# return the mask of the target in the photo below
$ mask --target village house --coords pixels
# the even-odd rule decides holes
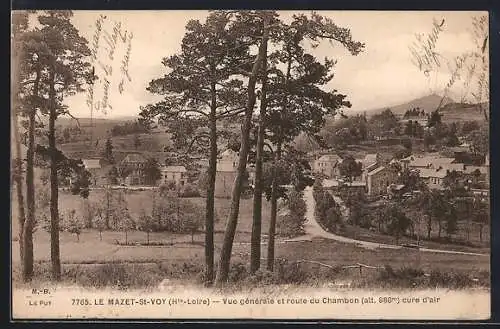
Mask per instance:
[[[419,176],[424,180],[430,188],[441,189],[443,188],[444,179],[449,172],[455,171],[465,175],[468,183],[476,184],[481,183],[488,184],[489,178],[489,168],[486,166],[477,166],[464,163],[458,162],[456,158],[443,157],[434,155],[418,157],[412,155],[401,160],[404,168],[416,170],[419,172]]]
[[[145,178],[144,171],[147,160],[145,157],[138,153],[130,153],[121,161],[118,167],[119,173],[124,172],[128,172],[125,178],[125,185],[145,185]]]
[[[366,180],[367,194],[371,196],[386,194],[389,186],[396,183],[398,176],[396,171],[390,167],[384,166],[380,166],[375,169],[370,171],[366,173]]]
[[[90,181],[91,179],[91,185],[95,186],[100,185],[101,182],[103,177],[102,168],[100,159],[92,158],[94,159],[82,159],[83,164],[85,169],[90,172],[91,176]]]
[[[408,169],[418,169],[422,168],[431,169],[436,169],[443,168],[450,165],[455,162],[455,158],[443,157],[438,155],[426,156],[417,156],[411,155],[401,160],[402,165],[403,163],[403,168]]]
[[[487,161],[487,155],[475,154],[471,152],[470,151],[468,147],[458,146],[460,147],[455,147],[451,149],[453,151],[454,157],[456,163],[461,163],[469,165],[474,165],[479,166],[484,165]]]
[[[215,196],[222,198],[227,198],[231,197],[232,190],[237,173],[237,169],[239,161],[239,156],[237,152],[227,149],[218,157],[217,163],[217,167],[215,187]],[[253,186],[255,178],[255,170],[251,167],[247,167],[248,177],[248,181],[244,183]]]
[[[313,171],[314,173],[326,175],[327,177],[332,178],[338,176],[338,165],[342,160],[338,155],[334,154],[325,154],[316,159],[313,164]]]
[[[185,167],[183,166],[163,166],[160,168],[161,174],[161,179],[160,179],[162,184],[167,184],[171,182],[176,183],[174,184],[178,187],[184,186],[187,182],[187,177],[186,175],[187,171]]]
[[[370,168],[374,168],[373,169],[378,165],[379,165],[381,161],[381,157],[380,154],[376,153],[374,154],[366,154],[365,157],[357,161],[362,163],[362,169],[370,171]]]
[[[443,187],[444,178],[446,177],[448,171],[444,169],[422,168],[418,168],[419,175],[427,185],[429,188],[434,189],[442,189]]]
[[[375,154],[366,154],[364,158],[357,160],[362,166],[362,173],[360,177],[354,178],[365,182],[367,181],[367,174],[372,171],[380,167],[381,165],[381,156],[377,153]]]
[[[346,182],[346,181],[335,179],[327,179],[323,180],[323,187],[327,190],[331,191],[334,195],[337,195],[341,190],[358,191],[364,193],[366,193],[366,183],[361,181]]]

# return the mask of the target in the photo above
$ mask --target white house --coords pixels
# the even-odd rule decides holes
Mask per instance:
[[[337,173],[336,169],[342,158],[335,154],[325,154],[320,157],[314,161],[313,166],[313,171],[316,173],[320,173],[325,175],[331,178],[336,177]]]
[[[161,168],[162,182],[166,184],[170,182],[174,182],[178,186],[182,186],[186,184],[187,180],[186,174],[187,172],[186,168],[183,166],[165,166]]]

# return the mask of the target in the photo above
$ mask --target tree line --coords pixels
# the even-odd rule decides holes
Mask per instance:
[[[400,139],[402,145],[411,152],[411,139],[417,139],[422,140],[425,149],[430,150],[435,147],[454,147],[463,144],[459,137],[464,137],[469,143],[472,152],[485,154],[488,149],[488,129],[484,124],[477,121],[452,122],[448,123],[442,121],[442,114],[437,110],[426,114],[427,124],[423,124],[410,115],[403,124],[389,108],[368,118],[363,114],[359,114],[333,121],[328,121],[320,133],[320,146],[329,148],[333,147],[344,149],[349,145],[358,144],[372,139],[377,136]],[[417,109],[412,109],[407,113],[422,113]]]
[[[30,281],[33,275],[33,232],[36,219],[34,172],[35,165],[47,167],[50,173],[50,199],[51,273],[53,280],[59,280],[61,276],[59,237],[60,221],[58,203],[58,189],[60,177],[74,176],[73,193],[79,194],[84,198],[88,197],[88,179],[78,179],[79,176],[88,176],[80,160],[67,158],[57,147],[56,132],[56,119],[62,115],[72,115],[64,101],[66,97],[83,91],[85,87],[95,79],[89,60],[90,51],[85,40],[71,22],[72,11],[59,11],[49,10],[33,13],[38,23],[33,28],[29,24],[29,13],[25,11],[14,12],[12,18],[12,57],[15,70],[13,70],[11,99],[12,109],[11,117],[16,151],[13,168],[19,211],[19,240],[23,280]],[[21,141],[27,146],[27,152],[25,160],[19,149]],[[49,118],[47,126],[39,117]],[[21,122],[25,130],[20,132],[18,127]]]
[[[315,13],[295,15],[290,23],[284,23],[275,11],[212,11],[204,23],[195,20],[188,22],[180,52],[163,60],[163,64],[169,69],[169,73],[150,82],[148,91],[165,96],[163,101],[144,107],[142,116],[167,121],[175,117],[177,124],[186,120],[192,125],[191,118],[208,127],[208,131],[193,135],[189,144],[196,144],[205,147],[209,156],[209,161],[205,218],[205,276],[207,284],[222,285],[227,281],[234,238],[238,221],[240,200],[247,164],[251,161],[255,166],[255,174],[250,272],[255,273],[260,267],[261,226],[262,220],[262,198],[264,194],[271,201],[267,269],[272,271],[274,262],[274,238],[276,233],[277,201],[286,194],[283,190],[282,181],[289,181],[299,191],[304,188],[304,161],[292,146],[293,139],[301,133],[316,135],[323,123],[326,115],[333,114],[342,107],[350,105],[345,96],[334,90],[326,91],[322,87],[331,80],[335,62],[329,59],[319,61],[303,46],[306,42],[316,47],[325,40],[345,47],[353,56],[362,51],[364,44],[352,40],[349,29],[340,27],[330,20]],[[231,117],[242,123],[238,148],[239,158],[236,177],[231,196],[231,204],[217,270],[215,272],[213,231],[214,211],[214,192],[218,149],[217,140],[218,133],[217,122]],[[285,159],[293,159],[291,171],[285,174],[280,168]],[[254,115],[257,105],[259,112]]]

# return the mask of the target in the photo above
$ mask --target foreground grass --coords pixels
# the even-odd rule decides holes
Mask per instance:
[[[248,272],[250,245],[241,243],[234,243],[230,279],[235,288],[240,285],[285,284],[301,284],[313,286],[346,282],[353,287],[369,287],[432,288],[437,287],[450,288],[489,287],[490,259],[486,256],[456,255],[421,252],[409,249],[394,250],[386,249],[367,250],[351,244],[345,244],[327,240],[319,239],[313,241],[291,242],[279,241],[276,246],[276,264],[274,273],[263,270],[252,276]],[[67,235],[61,247],[61,256],[64,282],[87,287],[146,288],[155,289],[163,280],[179,280],[185,284],[201,285],[203,273],[204,255],[203,246],[200,242],[193,244],[181,241],[171,246],[154,247],[140,246],[121,246],[108,243],[92,241],[70,242]],[[35,283],[50,282],[50,244],[37,244],[35,251]],[[19,262],[13,261],[13,281],[20,285]],[[265,268],[267,253],[263,244],[261,268]],[[375,268],[349,267],[359,263]],[[16,245],[14,247],[13,259],[18,258]],[[220,248],[216,248],[216,259]]]
[[[248,274],[246,263],[239,259],[235,259],[232,264],[229,281],[225,289],[236,291],[249,288],[273,285],[301,285],[307,287],[339,287],[381,289],[414,289],[443,288],[452,289],[489,288],[490,277],[488,271],[471,272],[463,271],[441,271],[437,270],[425,271],[420,268],[410,267],[397,267],[385,266],[375,270],[368,270],[363,272],[353,271],[341,266],[324,267],[281,259],[277,260],[274,272],[264,270],[258,271],[253,275]],[[162,262],[158,261],[149,263],[64,264],[61,285],[69,285],[87,288],[110,288],[122,290],[135,289],[144,289],[153,290],[160,289],[165,283],[173,287],[188,285],[196,287],[203,287],[203,268],[201,264],[190,261],[176,261]],[[13,268],[13,281],[16,288],[43,286],[50,282],[50,264],[45,263],[36,265],[34,283],[26,284],[21,283],[18,265]]]
[[[382,249],[368,250],[357,246],[324,239],[316,239],[309,241],[286,242],[278,239],[275,249],[276,257],[292,260],[309,260],[341,265],[361,263],[372,266],[379,266],[390,265],[395,267],[406,266],[422,268],[426,270],[462,270],[466,271],[489,270],[490,266],[490,258],[486,256],[460,255],[424,252],[405,248],[396,250],[388,249]],[[123,242],[123,232],[107,232],[103,234],[104,240],[99,242],[99,236],[97,232],[90,231],[81,236],[79,242],[72,236],[65,232],[61,233],[61,261],[68,264],[91,263],[125,262],[190,261],[204,263],[203,235],[199,234],[195,236],[195,243],[191,244],[191,237],[184,235],[171,235],[163,240],[159,240],[152,236],[151,241],[173,242],[170,246],[121,246],[114,243],[114,236]],[[233,247],[233,257],[248,258],[250,252],[249,237],[247,233],[239,236]],[[50,262],[50,241],[44,239],[40,240],[35,239],[35,261]],[[141,232],[129,233],[130,241],[145,241],[145,234]],[[18,243],[14,241],[12,259],[14,264],[19,263]],[[216,236],[216,246],[215,251],[217,258],[222,242],[223,234],[219,232]],[[264,241],[261,247],[263,262],[267,256],[267,246]]]

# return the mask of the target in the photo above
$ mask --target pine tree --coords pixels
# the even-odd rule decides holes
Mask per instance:
[[[114,162],[113,149],[114,148],[112,142],[111,138],[107,138],[103,152],[103,157],[111,164],[115,163]]]
[[[205,223],[205,270],[207,285],[213,281],[214,273],[214,242],[213,237],[216,166],[218,150],[217,143],[221,131],[217,127],[217,121],[242,113],[244,109],[244,93],[242,88],[243,82],[236,77],[240,70],[247,68],[249,42],[241,37],[241,31],[234,32],[232,17],[236,15],[232,12],[215,11],[210,14],[205,23],[193,20],[186,25],[186,33],[183,38],[181,52],[164,59],[163,63],[170,71],[164,77],[151,81],[148,90],[157,94],[166,95],[162,102],[142,108],[141,115],[146,118],[157,118],[169,123],[175,146],[191,151],[193,147],[208,149],[209,160]],[[208,127],[208,131],[199,133],[201,127]]]
[[[45,100],[45,112],[49,116],[48,147],[43,149],[50,159],[50,176],[51,198],[50,206],[51,220],[51,251],[52,277],[55,281],[61,278],[61,270],[59,240],[58,178],[58,172],[62,165],[72,163],[65,162],[65,158],[56,146],[55,123],[60,115],[69,114],[66,107],[62,102],[65,96],[83,91],[85,83],[94,78],[91,73],[88,57],[91,53],[87,45],[87,40],[80,36],[78,31],[71,23],[72,11],[65,11],[51,10],[37,17],[41,27],[40,31],[46,51],[38,54],[38,62],[48,74],[41,78],[48,91],[48,96]]]

